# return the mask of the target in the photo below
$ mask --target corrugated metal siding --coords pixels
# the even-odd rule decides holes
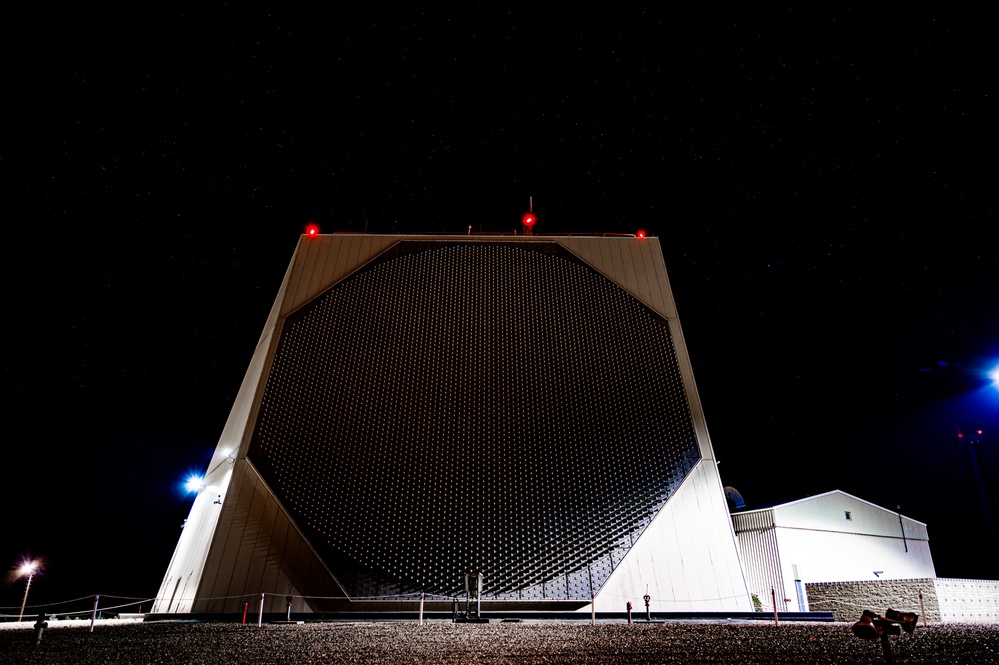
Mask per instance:
[[[745,531],[767,529],[775,527],[773,510],[763,510],[741,513],[732,514],[732,519],[736,534]]]
[[[902,538],[902,532],[898,513],[875,505],[841,492],[835,492],[808,499],[774,507],[775,525],[782,527],[831,531]],[[906,537],[915,540],[927,540],[926,524],[902,516]],[[851,519],[846,519],[845,512],[850,512]]]
[[[599,272],[606,276],[656,312],[668,318],[675,317],[675,309],[672,305],[672,299],[666,288],[665,271],[661,269],[662,255],[658,239],[570,237],[556,239],[559,243]]]
[[[357,235],[328,235],[314,238],[302,237],[296,252],[288,278],[288,288],[284,296],[280,314],[285,315],[308,302],[317,295],[399,241],[400,237]]]
[[[775,590],[779,602],[778,609],[784,609],[783,599],[786,595],[781,572],[781,560],[776,530],[773,524],[773,514],[770,510],[733,514],[737,537],[748,587],[750,592],[758,597],[765,608],[772,610],[771,589]]]
[[[238,612],[244,602],[252,602],[262,593],[270,594],[264,611],[280,611],[284,609],[283,595],[300,596],[302,588],[308,588],[313,596],[345,596],[293,523],[248,461],[239,460],[231,493],[222,509],[222,515],[205,566],[205,574],[192,611],[205,612]]]
[[[205,563],[209,554],[209,546],[217,548],[213,535],[218,529],[221,511],[215,501],[218,497],[224,507],[229,496],[233,467],[229,462],[245,454],[244,439],[248,436],[247,428],[271,339],[269,326],[263,334],[245,375],[205,477],[205,488],[195,501],[164,578],[153,612],[189,612],[192,603],[203,582],[202,575],[213,576],[214,572],[205,570]],[[268,326],[277,319],[273,310]],[[177,586],[177,579],[184,580]]]
[[[566,248],[658,313],[669,318],[676,316],[663,263],[661,248],[658,238],[636,238],[517,236],[505,236],[502,241],[522,243],[555,242]],[[314,238],[302,237],[288,276],[288,288],[281,306],[282,315],[291,312],[401,240],[417,238],[429,242],[454,242],[457,238],[446,236],[388,236],[343,234],[318,236]],[[458,236],[464,242],[496,242],[496,237]]]
[[[635,544],[597,596],[597,611],[620,611],[627,601],[639,599],[647,591],[651,598],[651,611],[705,611],[714,610],[751,611],[742,568],[736,552],[730,527],[719,515],[724,515],[726,508],[724,496],[718,490],[717,471],[713,462],[701,461]]]

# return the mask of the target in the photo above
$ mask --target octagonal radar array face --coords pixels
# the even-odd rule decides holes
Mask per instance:
[[[286,319],[262,399],[249,456],[296,523],[352,598],[423,592],[451,595],[463,589],[463,573],[482,572],[488,597],[519,599],[590,599],[701,456],[667,321],[554,242],[525,245],[407,241],[337,284]]]

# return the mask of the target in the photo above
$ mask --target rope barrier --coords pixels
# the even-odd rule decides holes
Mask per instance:
[[[123,597],[115,596],[100,596],[104,598],[135,599],[136,602],[127,603],[104,607],[100,607],[97,609],[101,612],[134,606],[154,601],[156,598]],[[57,616],[66,617],[74,615],[89,615],[93,613],[93,608],[82,610],[71,610],[45,613],[53,617]],[[63,605],[84,600],[90,602],[97,596],[88,596],[68,601],[63,601],[46,605],[38,605],[37,607],[49,608],[54,605]],[[0,618],[9,618],[20,615],[12,615],[0,614]],[[26,615],[30,613],[25,612]]]
[[[350,596],[340,595],[332,596],[295,594],[290,592],[271,592],[263,592],[265,596],[283,598],[289,595],[294,595],[296,599],[311,600],[336,600],[361,602],[410,601],[415,602],[420,600],[421,593],[394,594],[363,596]],[[691,605],[701,603],[744,599],[742,593],[734,595],[688,599],[655,599],[651,602],[653,607],[658,604],[682,604]],[[834,608],[830,601],[818,600],[809,602],[813,610],[822,611],[837,609],[842,610],[859,610],[868,609],[864,605],[836,599]],[[102,609],[110,609],[148,603],[152,604],[169,599],[166,598],[108,595],[100,594],[101,599],[128,600],[136,601]],[[29,610],[48,609],[70,604],[93,600],[97,594],[65,600],[31,604],[25,607],[26,615]],[[196,598],[199,603],[234,599],[252,601],[260,598],[261,592]],[[456,598],[462,599],[466,594],[462,591],[450,594],[423,593],[424,599],[431,601],[450,601]],[[522,599],[527,602],[540,600],[590,602],[590,598],[540,598]],[[635,600],[628,596],[603,592],[601,596],[622,601]],[[771,603],[761,603],[760,607],[765,611],[772,612],[774,608]],[[0,612],[4,610],[18,610],[20,606],[0,606]],[[504,601],[521,600],[506,598],[496,598],[491,600]],[[71,615],[75,611],[56,612],[61,615]],[[483,595],[482,600],[489,601],[489,596]],[[0,613],[0,619],[11,615]],[[89,609],[81,613],[90,613]]]
[[[732,600],[746,598],[744,594],[738,594],[727,596],[706,598],[694,599],[668,599],[652,600],[653,603],[657,602],[680,603],[680,602],[693,603],[727,600]],[[599,595],[622,600],[635,600],[630,596],[623,596],[615,594],[611,594],[604,592]],[[584,600],[582,599],[573,599],[576,600]]]
[[[25,606],[25,612],[30,608],[49,607],[55,605],[69,604],[70,603],[86,600],[92,600],[96,594],[92,595],[86,596],[64,601],[59,601],[43,604],[34,604]],[[0,606],[0,610],[7,609],[18,609],[21,605],[17,605],[13,606]]]
[[[114,605],[116,606],[99,607],[99,611],[103,612],[105,611],[123,608],[124,607],[131,607],[140,603],[126,603],[128,604]],[[153,599],[146,599],[141,602],[146,602]]]

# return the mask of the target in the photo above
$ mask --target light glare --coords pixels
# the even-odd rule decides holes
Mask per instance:
[[[187,480],[185,484],[185,488],[187,491],[192,493],[201,491],[204,486],[204,481],[202,477],[194,475],[191,475]]]

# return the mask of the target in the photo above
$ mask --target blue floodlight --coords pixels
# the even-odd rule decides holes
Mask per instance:
[[[200,476],[196,475],[192,475],[186,480],[185,489],[190,493],[200,492],[204,487],[204,479]]]

